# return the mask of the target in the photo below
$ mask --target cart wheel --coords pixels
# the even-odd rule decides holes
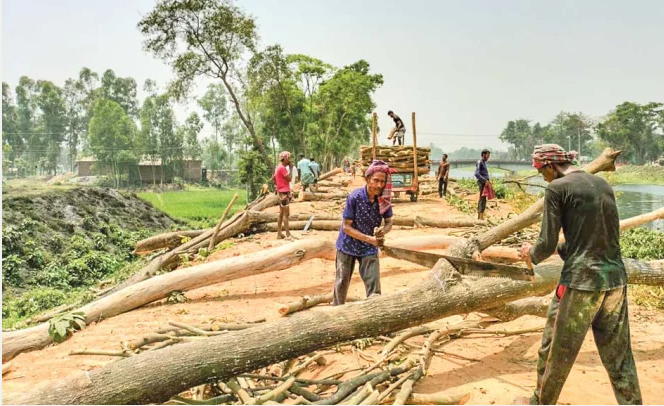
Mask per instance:
[[[410,201],[413,202],[417,202],[418,198],[418,194],[416,193],[411,193],[410,196]]]

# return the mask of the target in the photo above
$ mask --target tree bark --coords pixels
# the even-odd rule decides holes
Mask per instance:
[[[336,168],[321,175],[320,176],[318,180],[321,181],[330,178],[335,175],[341,173],[343,173],[343,169],[341,168]]]
[[[483,220],[477,220],[469,218],[465,219],[443,218],[430,218],[419,215],[415,217],[414,222],[419,226],[433,227],[442,228],[454,228],[473,227],[477,225],[487,225],[487,222]]]
[[[194,239],[208,230],[185,230],[183,231],[178,231],[160,234],[155,236],[153,236],[137,242],[134,253],[140,255],[149,253],[159,249],[166,248],[172,249],[182,244],[181,240],[185,237]]]
[[[86,314],[86,323],[112,317],[166,297],[171,292],[175,290],[186,291],[209,285],[253,275],[285,269],[313,258],[322,258],[333,259],[335,251],[333,243],[325,240],[302,240],[276,248],[270,249],[239,257],[234,257],[206,263],[160,275],[133,285],[88,304],[77,310]],[[48,323],[44,323],[27,329],[3,333],[2,340],[3,361],[10,360],[20,352],[41,349],[53,342],[48,333]]]
[[[24,404],[100,404],[104,403],[127,404],[162,402],[182,391],[207,382],[211,377],[222,380],[342,342],[364,337],[373,337],[415,326],[445,317],[485,309],[488,303],[495,307],[524,297],[546,294],[555,287],[561,268],[561,262],[541,264],[534,268],[539,277],[534,283],[490,278],[461,278],[447,261],[440,260],[433,269],[429,277],[414,287],[397,293],[334,308],[324,313],[307,312],[252,328],[209,338],[202,342],[186,343],[152,352],[147,352],[114,362],[96,370],[76,374],[62,380],[49,382],[28,392],[15,393],[3,398],[3,403]],[[646,275],[664,283],[664,268],[655,269],[649,263],[629,260],[626,264],[630,283],[644,280]]]

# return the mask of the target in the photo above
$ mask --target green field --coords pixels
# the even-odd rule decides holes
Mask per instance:
[[[218,190],[216,189],[206,189],[188,188],[190,189],[179,191],[171,191],[159,193],[153,192],[141,192],[137,194],[140,198],[150,202],[157,208],[163,211],[172,217],[180,219],[185,221],[193,227],[201,226],[205,227],[214,224],[219,218],[231,200],[234,194],[238,192],[238,197],[231,210],[229,216],[245,207],[247,202],[245,189]]]
[[[664,185],[664,166],[646,166],[626,165],[620,167],[614,172],[606,172],[601,174],[612,184],[641,184]]]

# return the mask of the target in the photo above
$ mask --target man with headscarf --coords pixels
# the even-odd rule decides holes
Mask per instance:
[[[341,305],[345,302],[355,264],[359,262],[359,271],[364,283],[367,297],[381,295],[378,253],[378,247],[382,246],[386,234],[392,229],[392,213],[391,196],[392,191],[391,176],[393,170],[384,161],[374,160],[365,173],[366,186],[356,189],[348,196],[343,214],[343,221],[336,244],[336,277],[333,294],[333,305]]]
[[[293,172],[293,165],[291,161],[291,155],[289,151],[284,151],[279,154],[280,164],[276,167],[274,176],[276,187],[276,192],[278,196],[280,211],[278,219],[277,234],[277,238],[280,239],[291,237],[289,226],[289,203],[291,199],[291,194],[290,183]],[[282,235],[282,220],[284,225],[286,236]]]
[[[589,328],[593,331],[595,342],[619,404],[641,404],[642,400],[630,340],[627,300],[627,278],[619,243],[619,218],[613,190],[605,180],[598,176],[590,174],[576,167],[576,152],[567,152],[557,144],[536,145],[533,155],[533,165],[549,184],[546,189],[541,232],[535,246],[525,243],[521,248],[521,256],[529,264],[539,264],[557,250],[564,263],[559,282],[549,308],[540,351],[537,371],[538,379],[534,395],[530,400],[530,404],[555,404],[576,358]],[[559,233],[561,226],[566,240],[558,245]]]

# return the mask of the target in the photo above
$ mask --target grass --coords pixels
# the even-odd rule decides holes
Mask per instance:
[[[600,175],[609,181],[612,185],[621,184],[643,184],[664,185],[664,166],[645,166],[627,165],[618,168],[615,172],[605,172]]]
[[[206,188],[190,188],[180,191],[171,191],[159,193],[155,192],[141,192],[136,194],[141,198],[151,203],[157,208],[165,212],[172,217],[180,219],[192,226],[197,225],[210,226],[216,222],[232,199],[234,194],[237,193],[238,197],[231,210],[229,216],[245,207],[247,202],[245,190],[241,189],[222,190]]]

